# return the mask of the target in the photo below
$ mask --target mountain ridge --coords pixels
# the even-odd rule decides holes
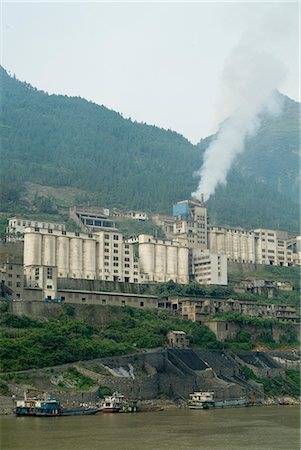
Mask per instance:
[[[192,174],[201,166],[203,154],[207,145],[214,136],[203,139],[199,145],[193,145],[183,136],[173,131],[123,118],[121,114],[81,98],[44,93],[10,76],[1,67],[2,127],[2,170],[1,201],[5,210],[10,211],[19,203],[25,181],[59,188],[65,185],[92,193],[89,202],[109,207],[115,206],[125,209],[143,209],[150,212],[170,213],[173,202],[189,197],[198,184]],[[252,159],[252,142],[246,146],[246,159],[235,163],[230,173],[227,186],[218,188],[216,193],[208,202],[210,216],[217,222],[238,223],[243,227],[261,221],[261,226],[267,226],[271,221],[261,205],[260,217],[253,221],[256,205],[248,193],[252,185],[256,186],[256,195],[267,200],[274,212],[272,225],[284,210],[285,220],[278,221],[280,226],[293,230],[298,230],[298,216],[296,202],[298,190],[290,192],[288,178],[294,178],[294,183],[298,186],[297,165],[293,156],[298,151],[295,125],[289,130],[290,117],[285,114],[281,119],[287,138],[280,141],[287,151],[286,167],[279,171],[279,156],[272,169],[286,188],[278,194],[273,178],[268,176],[269,160],[262,170],[266,178],[262,183],[260,176],[254,181],[254,168],[256,164],[256,157]],[[237,206],[231,205],[232,220],[226,212],[227,207],[220,204],[229,198],[230,192],[239,200]],[[261,128],[265,142],[269,142],[269,135],[273,122],[266,120]],[[274,123],[277,133],[280,126]],[[296,112],[291,112],[292,116],[296,117]],[[278,206],[275,199],[279,195]]]

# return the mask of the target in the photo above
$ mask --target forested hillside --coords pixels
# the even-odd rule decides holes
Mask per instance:
[[[2,193],[9,191],[4,199],[6,204],[9,201],[12,181],[19,186],[25,181],[58,187],[70,186],[97,193],[93,200],[107,206],[117,206],[125,208],[138,208],[156,211],[168,211],[175,200],[189,196],[196,183],[191,174],[201,163],[200,152],[183,137],[172,131],[165,131],[153,126],[135,123],[108,109],[79,98],[69,98],[65,96],[48,95],[12,78],[2,69],[1,74],[2,100],[3,105],[2,124],[3,145],[2,154],[2,169],[5,176]]]
[[[2,139],[1,158],[1,180],[0,191],[1,211],[10,214],[27,211],[51,212],[54,202],[52,194],[44,194],[28,201],[24,200],[29,185],[40,185],[48,188],[50,192],[68,190],[68,197],[102,206],[170,213],[173,202],[187,198],[196,189],[198,181],[192,174],[201,166],[203,153],[212,138],[206,138],[197,147],[177,133],[125,119],[118,113],[80,98],[70,98],[66,96],[49,95],[11,77],[1,67],[0,74],[2,114],[0,123]],[[299,167],[298,156],[299,147],[298,120],[299,105],[286,97],[282,115],[274,119],[264,117],[258,134],[247,142],[246,152],[238,158],[229,177],[227,186],[218,188],[216,193],[208,202],[209,215],[213,223],[243,226],[248,228],[259,226],[298,230]],[[65,207],[72,201],[66,199]]]

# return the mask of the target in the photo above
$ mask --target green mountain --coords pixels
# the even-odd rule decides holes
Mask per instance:
[[[182,136],[172,131],[134,122],[111,110],[80,98],[47,94],[19,81],[0,67],[1,105],[1,178],[0,193],[1,211],[9,213],[37,210],[45,213],[51,211],[55,192],[71,192],[70,198],[104,206],[170,213],[173,202],[190,197],[190,193],[196,189],[198,181],[192,174],[201,166],[203,153],[212,138],[207,138],[196,147]],[[299,216],[297,202],[299,197],[298,162],[299,137],[298,132],[298,120],[299,104],[285,97],[282,115],[276,118],[263,117],[261,128],[256,136],[248,140],[246,151],[235,162],[226,187],[220,187],[208,203],[210,218],[215,223],[250,227],[260,226],[282,228],[297,232]],[[38,191],[42,193],[30,202],[23,201],[28,185],[40,186]],[[46,187],[51,194],[44,194]]]
[[[189,141],[175,132],[169,131],[124,119],[120,114],[80,98],[69,98],[65,96],[49,95],[11,77],[2,69],[1,73],[2,103],[2,171],[4,178],[4,195],[11,181],[21,187],[23,182],[29,181],[35,183],[58,187],[69,186],[93,193],[93,200],[102,205],[129,208],[138,208],[154,211],[169,211],[173,202],[180,198],[189,196],[196,184],[192,177],[192,173],[201,163],[201,155]],[[11,196],[9,191],[4,200],[7,204]]]

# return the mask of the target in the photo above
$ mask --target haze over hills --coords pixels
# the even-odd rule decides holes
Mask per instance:
[[[66,96],[49,95],[11,77],[1,68],[0,72],[1,80],[2,114],[1,121],[2,137],[1,210],[11,213],[33,207],[21,201],[28,182],[59,189],[67,186],[77,191],[77,201],[88,202],[105,206],[169,213],[174,202],[190,197],[199,182],[192,174],[201,166],[203,153],[211,138],[204,139],[197,147],[177,133],[125,119],[118,113],[80,98],[70,98]],[[299,166],[298,156],[299,144],[298,122],[299,104],[285,97],[283,112],[278,118],[264,117],[258,135],[248,140],[245,153],[236,160],[226,187],[219,187],[207,204],[212,222],[250,228],[258,226],[298,230]],[[42,201],[37,207],[42,211],[45,206]]]

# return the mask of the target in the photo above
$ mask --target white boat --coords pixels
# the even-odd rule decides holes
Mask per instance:
[[[111,396],[106,396],[101,406],[100,410],[105,413],[115,413],[120,411],[124,402],[124,396],[118,392],[114,392]]]

